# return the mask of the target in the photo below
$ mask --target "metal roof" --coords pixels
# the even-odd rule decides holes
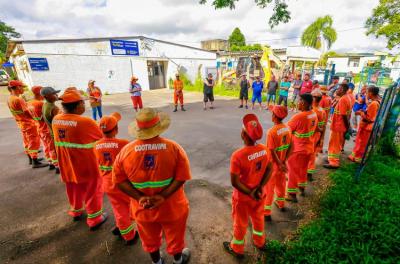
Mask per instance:
[[[147,37],[139,35],[135,36],[121,36],[101,37],[97,37],[75,38],[63,38],[41,39],[10,39],[7,44],[6,57],[8,58],[13,50],[16,44],[29,43],[52,42],[66,42],[87,41],[101,41],[113,39],[127,39],[138,38],[141,40],[146,39],[164,43],[178,46],[197,50],[212,53],[217,53],[211,51],[199,48],[181,44],[162,40]]]

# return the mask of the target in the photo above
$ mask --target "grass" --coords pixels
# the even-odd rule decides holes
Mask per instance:
[[[353,179],[356,165],[350,164],[344,166],[330,175],[334,184],[321,200],[319,211],[319,219],[301,228],[296,235],[293,240],[283,243],[272,241],[268,243],[267,263],[274,263],[400,263],[400,164],[399,159],[389,153],[381,152],[372,155],[361,177],[360,183],[356,184]]]

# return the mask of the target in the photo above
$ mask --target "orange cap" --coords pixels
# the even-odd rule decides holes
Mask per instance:
[[[9,87],[20,87],[24,86],[24,83],[18,80],[11,80],[9,83]]]
[[[60,101],[61,99],[63,103],[72,103],[84,100],[84,99],[79,91],[75,88],[74,88],[70,87],[72,88],[67,88],[64,92],[64,94],[60,97]]]
[[[254,114],[248,114],[243,117],[243,127],[249,137],[254,141],[256,141],[262,138],[263,134],[263,130],[262,126],[259,121],[256,115]]]
[[[121,120],[121,116],[118,112],[114,112],[109,116],[104,116],[100,119],[99,126],[101,130],[105,133],[110,131],[114,129],[117,125],[119,120],[120,121]]]
[[[327,87],[325,85],[321,85],[320,88],[321,93],[327,93],[328,91]]]
[[[32,90],[33,94],[38,95],[40,95],[40,92],[42,88],[42,86],[33,86],[31,89],[31,92]]]
[[[271,110],[273,114],[277,117],[281,119],[285,119],[283,118],[287,117],[288,113],[287,107],[279,105],[275,105],[272,109],[273,110]]]

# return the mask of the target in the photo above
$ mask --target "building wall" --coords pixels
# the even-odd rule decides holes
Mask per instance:
[[[352,71],[353,73],[357,73],[361,72],[363,67],[367,65],[368,61],[374,61],[378,60],[378,57],[374,56],[370,57],[363,57],[359,58],[359,63],[357,67],[353,67],[349,66],[349,62],[350,58],[348,57],[340,57],[328,58],[328,64],[332,63],[336,64],[335,68],[336,72],[347,72],[345,73]]]
[[[149,89],[149,84],[147,66],[147,60],[164,61],[166,68],[166,84],[169,78],[173,78],[177,71],[178,65],[187,70],[187,74],[192,81],[196,78],[199,65],[203,65],[201,73],[203,76],[205,72],[205,67],[215,67],[216,63],[216,54],[202,50],[146,39],[142,42],[139,38],[123,39],[126,40],[136,40],[139,44],[139,52],[140,56],[118,56],[112,55],[109,40],[87,40],[65,41],[39,42],[24,42],[23,44],[26,55],[14,57],[14,60],[25,60],[29,57],[47,58],[49,66],[49,71],[31,71],[28,63],[28,69],[25,73],[16,65],[17,73],[21,80],[25,81],[30,86],[34,85],[51,86],[61,90],[73,85],[81,89],[86,89],[88,80],[94,79],[99,87],[105,92],[114,93],[127,91],[131,75],[136,74],[144,90]],[[145,45],[150,48],[144,48]]]

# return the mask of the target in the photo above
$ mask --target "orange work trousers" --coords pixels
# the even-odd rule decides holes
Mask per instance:
[[[340,165],[340,155],[345,141],[344,136],[345,132],[343,132],[331,131],[328,149],[328,160],[330,165],[335,167],[339,167]]]
[[[276,196],[276,204],[278,208],[282,208],[284,207],[286,188],[286,174],[280,171],[278,167],[277,166],[273,166],[273,171],[270,179],[266,185],[264,190],[265,200],[264,211],[264,215],[271,215],[272,205],[274,198],[274,193]]]
[[[103,219],[103,211],[102,207],[103,199],[102,183],[101,178],[97,177],[87,182],[80,183],[65,182],[67,195],[70,205],[70,209],[68,213],[71,217],[81,216],[86,209],[87,215],[87,223],[90,228],[100,223]]]
[[[244,249],[245,237],[248,225],[249,217],[252,223],[253,229],[252,233],[253,241],[255,246],[260,248],[264,246],[266,238],[264,230],[264,203],[265,203],[264,199],[259,200],[261,201],[251,200],[241,201],[236,199],[232,199],[232,207],[233,229],[233,236],[232,240],[230,244],[232,249],[239,254],[244,254]]]
[[[46,126],[38,126],[38,132],[44,148],[44,154],[49,163],[54,165],[58,167],[58,161],[53,139],[50,133],[49,129],[45,123],[44,125]]]
[[[289,157],[287,162],[288,170],[288,183],[287,192],[290,194],[296,194],[299,190],[299,188],[305,188],[307,185],[307,170],[309,162],[312,157],[313,153],[305,152],[293,152]]]
[[[178,104],[178,100],[180,104],[182,107],[184,103],[183,91],[182,93],[182,91],[177,93],[175,90],[174,95],[174,105],[177,106]]]
[[[135,235],[133,220],[130,213],[130,197],[118,190],[114,190],[114,191],[106,193],[112,206],[116,224],[123,238],[127,241],[133,239]]]
[[[351,156],[354,160],[356,162],[361,162],[362,159],[365,151],[372,131],[361,128],[360,128],[357,134],[355,141],[355,145],[351,154]]]
[[[188,216],[189,212],[189,208],[182,208],[187,211],[181,217],[176,220],[172,221],[166,221],[148,222],[136,220],[138,230],[144,251],[151,253],[159,250],[161,246],[162,242],[162,236],[164,232],[167,245],[166,250],[170,255],[175,255],[182,252],[185,246],[185,233]]]
[[[314,152],[311,156],[308,166],[307,172],[308,174],[312,174],[316,172],[315,162],[319,152],[323,149],[320,146],[323,144],[317,146],[318,141],[321,139],[321,134],[320,132],[316,132],[314,136]]]
[[[22,134],[25,153],[31,157],[32,159],[36,159],[38,156],[38,154],[40,146],[40,138],[38,134],[36,123],[32,122],[27,123],[23,122],[25,123],[20,123],[18,124]]]
[[[141,96],[131,96],[131,98],[133,105],[134,109],[137,110],[138,108],[141,109],[143,108],[143,105]]]

